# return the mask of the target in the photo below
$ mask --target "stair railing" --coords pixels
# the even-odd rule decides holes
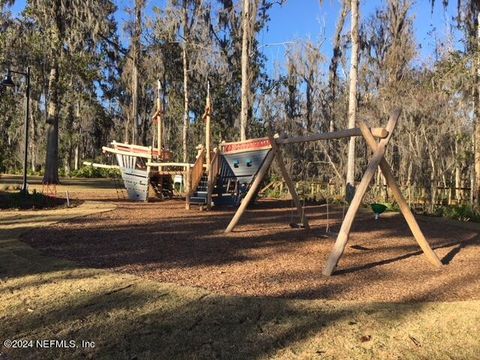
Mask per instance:
[[[187,192],[187,209],[190,205],[190,198],[196,190],[199,184],[204,173],[204,168],[206,152],[204,147],[198,155],[194,165],[190,170],[189,188]]]
[[[209,209],[211,208],[212,200],[212,194],[215,182],[219,174],[220,170],[220,159],[219,152],[217,148],[216,147],[213,151],[213,156],[210,158],[212,159],[210,165],[208,174],[207,197],[207,208]]]

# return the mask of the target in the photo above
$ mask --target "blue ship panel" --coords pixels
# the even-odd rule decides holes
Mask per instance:
[[[262,150],[258,150],[242,152],[231,154],[227,154],[223,155],[224,162],[222,162],[222,168],[226,165],[229,167],[228,172],[231,172],[233,176],[237,177],[241,183],[250,183],[253,179],[256,174],[263,163],[268,153],[272,149],[266,149]],[[221,171],[226,174],[228,171]]]

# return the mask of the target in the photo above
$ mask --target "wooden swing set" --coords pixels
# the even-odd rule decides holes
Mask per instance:
[[[391,138],[400,116],[401,111],[397,109],[392,112],[385,128],[369,128],[364,121],[358,120],[358,128],[355,128],[332,132],[315,134],[306,136],[291,137],[275,135],[269,137],[271,148],[242,202],[226,229],[226,233],[231,232],[238,223],[250,203],[257,193],[264,177],[275,159],[278,166],[288,188],[304,229],[309,230],[308,220],[303,212],[303,208],[293,182],[286,169],[281,150],[282,146],[286,144],[299,143],[332,139],[348,138],[354,136],[362,136],[373,154],[369,160],[366,170],[358,186],[346,213],[332,251],[323,270],[324,275],[329,276],[333,273],[346,247],[353,222],[369,185],[378,167],[381,170],[408,225],[415,239],[430,263],[436,267],[440,267],[442,263],[434,252],[425,238],[398,185],[395,180],[390,166],[385,157],[386,148]]]

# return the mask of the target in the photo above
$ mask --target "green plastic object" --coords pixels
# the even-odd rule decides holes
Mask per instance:
[[[382,213],[387,209],[387,206],[383,204],[376,203],[372,203],[374,204],[371,204],[371,208],[375,214],[375,219],[377,220]]]

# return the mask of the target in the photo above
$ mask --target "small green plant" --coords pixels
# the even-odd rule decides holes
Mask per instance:
[[[387,207],[387,211],[397,212],[400,211],[398,204],[395,202],[389,203],[391,202],[384,202],[386,203],[382,203]]]

